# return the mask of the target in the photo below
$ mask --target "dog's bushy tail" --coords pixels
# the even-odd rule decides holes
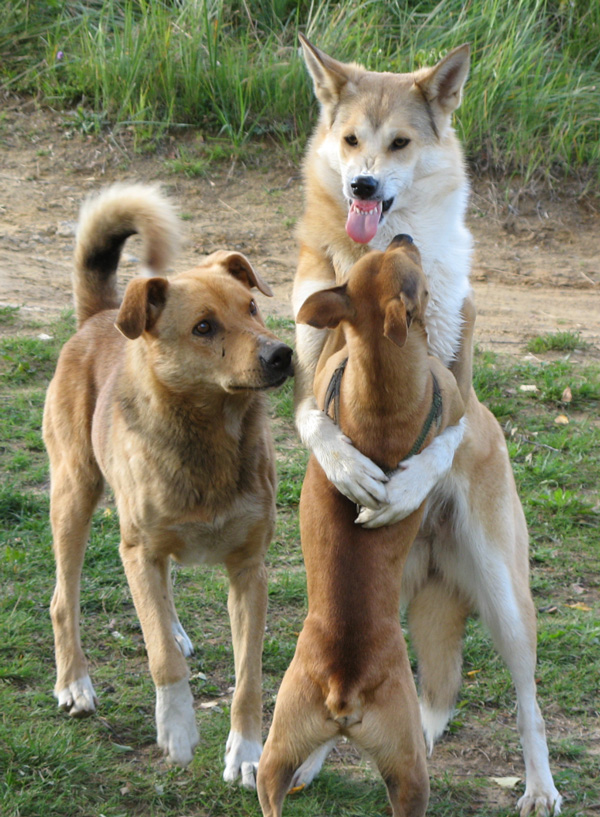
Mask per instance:
[[[85,201],[80,212],[75,251],[75,267],[73,277],[73,285],[77,327],[90,317],[100,311],[118,307],[120,303],[116,285],[116,272],[124,243],[132,234],[140,234],[143,241],[143,264],[149,274],[158,275],[164,271],[177,250],[180,234],[178,220],[172,205],[159,191],[157,186],[141,184],[115,184]]]

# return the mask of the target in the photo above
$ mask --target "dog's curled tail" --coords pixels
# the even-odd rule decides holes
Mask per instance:
[[[76,240],[73,285],[76,317],[78,327],[90,317],[100,311],[118,307],[120,303],[116,285],[116,272],[124,243],[132,234],[140,234],[143,242],[143,254],[142,263],[150,275],[159,275],[164,271],[178,248],[180,236],[178,220],[172,205],[160,192],[156,185],[136,184],[116,184],[87,199],[81,207]]]

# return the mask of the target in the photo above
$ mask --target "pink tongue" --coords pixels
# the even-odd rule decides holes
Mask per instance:
[[[346,233],[356,242],[365,244],[371,241],[376,234],[378,227],[382,209],[382,202],[368,202],[360,200],[353,200],[348,214],[348,218],[346,224]]]

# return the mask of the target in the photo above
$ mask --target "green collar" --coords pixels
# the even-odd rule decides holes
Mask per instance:
[[[431,407],[420,434],[409,452],[403,461],[413,456],[419,452],[434,422],[438,425],[441,419],[443,404],[441,391],[436,377],[432,371],[433,385],[433,394]],[[323,410],[327,415],[333,401],[333,420],[339,426],[339,411],[341,382],[348,361],[347,357],[335,368],[326,392]]]

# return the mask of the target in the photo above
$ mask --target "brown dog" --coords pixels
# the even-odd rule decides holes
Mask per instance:
[[[51,607],[57,663],[56,695],[60,706],[75,717],[95,711],[96,698],[79,637],[80,576],[91,516],[107,481],[114,491],[121,525],[120,552],[144,636],[155,686],[158,742],[173,763],[189,764],[198,738],[185,658],[193,648],[176,615],[170,579],[170,557],[185,563],[225,563],[230,579],[229,603],[236,676],[224,778],[233,781],[241,772],[244,784],[254,787],[254,768],[261,753],[261,657],[267,598],[264,555],[274,531],[276,470],[263,390],[282,384],[291,373],[292,350],[266,329],[251,293],[253,287],[270,296],[271,291],[242,254],[222,251],[212,254],[200,266],[170,278],[138,278],[129,283],[120,306],[114,278],[125,238],[139,232],[144,242],[145,265],[157,274],[166,267],[178,236],[177,221],[169,203],[151,186],[112,187],[82,208],[76,247],[74,285],[78,332],[64,347],[46,399],[44,437],[51,461],[51,516],[58,579]]]
[[[429,786],[417,696],[399,620],[400,595],[403,565],[421,524],[425,504],[399,523],[373,531],[356,524],[357,508],[330,483],[313,455],[308,465],[300,502],[301,538],[307,573],[309,609],[292,663],[286,673],[278,695],[271,729],[258,769],[258,790],[264,817],[280,816],[283,799],[298,768],[310,755],[342,734],[348,737],[375,760],[386,784],[395,817],[418,817],[426,812]],[[340,428],[359,450],[387,471],[395,469],[399,462],[423,449],[443,427],[459,422],[464,408],[454,376],[436,359],[428,355],[423,319],[428,295],[418,251],[410,238],[399,235],[385,252],[370,252],[355,265],[346,284],[312,294],[299,311],[297,321],[319,328],[339,328],[331,342],[341,350],[324,349],[314,382],[317,403],[327,412],[332,401]]]

